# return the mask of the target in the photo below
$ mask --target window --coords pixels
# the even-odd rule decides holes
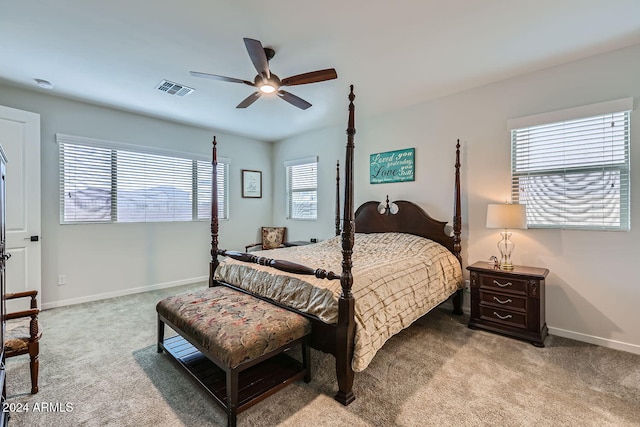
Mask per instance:
[[[66,135],[56,134],[59,148],[61,224],[95,222],[105,223],[122,222],[151,222],[204,220],[210,218],[212,164],[202,156],[134,146]],[[228,159],[219,158],[217,172],[219,218],[228,218],[228,193],[227,189]]]
[[[569,228],[599,230],[626,230],[630,229],[629,208],[630,163],[629,158],[630,136],[630,113],[634,100],[628,99],[613,101],[514,120],[510,122],[512,145],[512,201],[527,205],[527,221],[530,228]]]
[[[292,219],[314,220],[317,219],[317,169],[318,157],[312,157],[285,162],[286,171],[287,197],[287,218]]]

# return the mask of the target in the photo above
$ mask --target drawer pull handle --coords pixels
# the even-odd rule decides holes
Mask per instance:
[[[501,304],[505,304],[512,303],[512,300],[510,299],[504,300],[504,301],[494,296],[493,299],[499,303]]]
[[[512,318],[512,315],[501,316],[501,315],[494,311],[493,314],[500,319],[504,320]]]
[[[512,283],[510,282],[508,282],[504,284],[501,283],[496,280],[493,280],[493,283],[500,287],[503,287],[512,286]]]

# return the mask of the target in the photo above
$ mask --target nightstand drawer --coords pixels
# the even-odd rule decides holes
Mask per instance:
[[[480,289],[480,304],[484,306],[490,306],[502,309],[525,312],[527,311],[527,297],[522,297],[496,293]]]
[[[487,274],[480,274],[480,288],[498,290],[502,292],[507,292],[527,296],[527,281],[513,278],[514,277],[509,277]]]
[[[480,319],[493,322],[513,327],[527,329],[527,317],[526,313],[523,313],[505,310],[493,307],[484,306],[480,306]]]

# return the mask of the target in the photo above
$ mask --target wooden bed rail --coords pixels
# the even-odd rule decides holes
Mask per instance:
[[[226,256],[239,261],[267,266],[271,267],[278,270],[294,274],[308,275],[312,275],[320,279],[326,279],[330,280],[341,279],[341,276],[331,271],[327,271],[323,269],[315,269],[299,264],[283,260],[278,260],[266,257],[254,255],[244,252],[223,250],[219,249],[217,253],[222,256]]]

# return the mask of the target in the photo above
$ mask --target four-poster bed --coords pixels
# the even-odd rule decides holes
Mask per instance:
[[[353,168],[354,158],[355,112],[353,87],[351,85],[345,163],[345,181],[342,228],[339,217],[339,168],[337,173],[336,184],[336,237],[314,245],[250,253],[221,250],[218,246],[218,220],[217,203],[212,203],[211,228],[211,254],[209,287],[227,286],[301,314],[312,322],[311,347],[335,355],[338,390],[335,399],[346,406],[355,399],[353,392],[354,371],[362,370],[388,338],[452,295],[454,299],[454,312],[461,315],[462,285],[460,246],[461,223],[460,202],[460,159],[459,142],[456,147],[453,235],[445,233],[446,222],[434,220],[418,206],[408,201],[396,201],[398,213],[382,215],[378,210],[378,202],[366,202],[354,212]],[[217,164],[217,142],[214,136],[213,146],[212,200],[217,200],[216,168]],[[373,270],[385,270],[383,277]],[[226,257],[221,263],[218,254]],[[385,304],[386,299],[392,300],[392,304]],[[354,272],[357,279],[354,288]]]

